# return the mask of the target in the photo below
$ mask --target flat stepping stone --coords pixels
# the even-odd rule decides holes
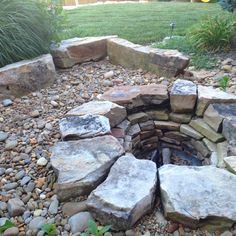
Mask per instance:
[[[109,101],[90,101],[92,102],[85,103],[69,111],[66,115],[69,116],[74,116],[93,115],[102,115],[108,118],[110,122],[111,127],[114,127],[120,123],[125,119],[127,115],[126,110],[125,108]]]
[[[223,91],[214,89],[215,88],[199,85],[198,86],[198,99],[196,111],[196,115],[199,116],[203,116],[204,112],[205,111],[209,104],[216,103],[236,103],[236,95],[231,94]]]
[[[135,222],[153,208],[155,198],[157,179],[156,171],[157,172],[155,163],[148,160],[140,160],[135,158],[132,154],[129,153],[124,156],[120,157],[116,163],[112,167],[106,180],[93,191],[89,196],[87,202],[88,207],[94,214],[95,218],[99,220],[103,224],[112,224],[112,228],[116,230],[123,230],[130,229]]]
[[[107,39],[111,38],[116,36],[106,36],[102,37],[94,37],[78,38],[74,38],[61,41],[60,44],[51,48],[51,52],[53,56],[55,65],[60,68],[69,68],[75,65],[76,64],[85,62],[93,60],[94,61],[101,59],[107,56]]]
[[[90,138],[107,134],[111,133],[110,128],[109,119],[103,116],[99,115],[85,115],[83,116],[69,116],[64,118],[60,120],[59,125],[60,130],[62,139],[67,140],[77,139],[82,138]]]
[[[188,227],[195,228],[203,226],[210,231],[210,227],[214,227],[214,230],[230,227],[236,222],[236,176],[226,170],[217,168],[212,166],[194,167],[187,166],[165,165],[160,168],[159,171],[160,185],[161,195],[165,216],[171,220],[176,221]]]
[[[113,102],[126,107],[127,109],[131,109],[140,107],[148,105],[159,105],[164,104],[168,101],[169,97],[168,95],[167,86],[163,85],[151,84],[152,85],[134,86],[121,86],[113,88],[112,88],[104,93],[100,98],[101,100],[105,100]]]
[[[59,142],[53,147],[51,159],[51,163],[58,177],[56,187],[57,194],[60,200],[65,200],[72,197],[76,197],[80,195],[84,195],[89,193],[99,185],[104,179],[107,175],[112,165],[124,152],[124,150],[117,139],[109,135],[104,135],[106,136],[91,138],[93,139],[83,139],[76,141]]]
[[[178,113],[191,113],[194,109],[197,98],[197,86],[192,82],[187,80],[177,79],[173,84],[170,94],[170,103],[172,111]]]

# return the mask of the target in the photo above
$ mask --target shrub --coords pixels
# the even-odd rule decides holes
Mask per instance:
[[[50,43],[53,38],[55,38],[55,21],[51,20],[54,18],[51,11],[47,9],[46,4],[36,0],[0,0],[0,31],[1,35],[0,40],[0,66],[3,66],[7,64],[26,59],[29,59],[48,52],[50,47]]]
[[[224,10],[226,10],[230,12],[234,12],[236,8],[236,0],[220,0],[219,2],[221,6]]]
[[[235,21],[230,17],[221,17],[217,16],[215,17],[210,17],[204,20],[191,29],[188,35],[192,43],[197,49],[205,51],[217,51],[230,48],[232,39],[235,32]]]

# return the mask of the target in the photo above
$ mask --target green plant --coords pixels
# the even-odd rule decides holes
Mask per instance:
[[[2,233],[9,228],[11,228],[15,226],[15,224],[13,224],[10,220],[6,220],[4,224],[1,226],[0,227],[0,233]]]
[[[49,52],[50,48],[51,41],[55,39],[57,27],[55,27],[55,23],[56,19],[52,21],[52,12],[48,8],[46,3],[41,1],[35,0],[0,0],[0,35],[1,33],[0,42],[0,67],[5,65],[11,63],[18,61],[35,57],[45,53]]]
[[[224,76],[218,80],[219,85],[222,90],[226,92],[227,89],[229,85],[229,83],[231,79],[229,76]]]
[[[55,236],[56,234],[56,228],[55,224],[43,224],[41,227],[42,230],[49,236]]]
[[[82,233],[81,236],[91,236],[89,235],[98,236],[103,236],[105,232],[106,233],[111,227],[111,225],[107,225],[103,227],[103,228],[99,230],[97,225],[95,221],[91,220],[89,220],[88,225],[88,227],[89,233]]]
[[[236,8],[236,0],[220,0],[219,2],[221,6],[224,10],[226,10],[230,12],[234,12]]]
[[[210,51],[215,52],[223,49],[227,49],[230,48],[231,42],[233,38],[233,36],[235,32],[235,21],[230,17],[223,17],[217,16],[215,17],[209,17],[198,24],[193,28],[192,28],[188,34],[189,37],[194,47],[195,47],[199,50],[206,51]]]

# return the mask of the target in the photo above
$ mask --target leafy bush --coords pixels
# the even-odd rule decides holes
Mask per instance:
[[[218,16],[214,17],[210,17],[204,20],[191,29],[189,33],[189,37],[192,43],[197,49],[205,51],[217,51],[230,48],[233,37],[235,33],[235,21],[230,17],[221,17]]]
[[[228,11],[230,12],[234,12],[236,9],[236,0],[220,0],[219,2],[223,9]]]
[[[55,27],[55,19],[53,20],[56,14],[53,14],[47,6],[45,2],[34,0],[0,0],[0,30],[1,34],[0,41],[0,66],[3,66],[7,64],[26,59],[32,58],[49,51],[51,40],[55,39],[56,32],[57,26]]]

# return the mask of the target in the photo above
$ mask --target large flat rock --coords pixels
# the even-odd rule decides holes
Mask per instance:
[[[205,111],[209,104],[216,103],[236,103],[236,95],[231,94],[220,90],[214,89],[215,88],[199,85],[198,86],[198,99],[196,111],[196,115],[199,116],[203,116],[204,111]]]
[[[66,115],[69,116],[74,116],[93,115],[102,115],[108,118],[110,122],[111,127],[113,127],[117,125],[123,121],[126,118],[127,114],[125,107],[123,107],[109,101],[90,101],[92,102],[85,103],[69,111]]]
[[[128,109],[130,109],[151,105],[158,105],[165,104],[168,100],[169,96],[168,95],[167,86],[163,85],[151,84],[150,85],[136,86],[121,86],[110,89],[103,94],[100,98],[102,100],[107,100],[118,104],[124,106]]]
[[[107,39],[117,36],[105,36],[103,37],[96,37],[78,38],[74,38],[66,40],[64,40],[58,45],[51,48],[51,52],[56,66],[60,68],[69,68],[76,64],[85,62],[93,60],[98,60],[103,58],[107,56]]]
[[[172,111],[178,113],[191,113],[194,109],[197,97],[197,89],[196,85],[192,82],[187,80],[177,79],[174,83],[171,90],[170,95],[170,103]]]
[[[111,133],[109,121],[109,119],[103,116],[99,115],[85,115],[83,116],[69,116],[64,118],[60,120],[59,125],[60,130],[62,139],[66,140],[70,140],[84,138],[90,138],[107,134]]]
[[[189,62],[189,58],[188,58],[179,52],[175,50],[153,49],[155,48],[146,47],[136,44],[130,42],[126,40],[119,38],[113,38],[108,40],[107,46],[108,50],[108,54],[110,61],[114,64],[118,64],[128,68],[139,69],[140,68],[144,70],[153,72],[163,76],[163,75],[171,77],[175,76],[181,73],[188,66]]]
[[[226,118],[231,119],[235,119],[236,121],[236,104],[213,104],[209,105],[204,114],[204,121],[217,132],[221,132],[222,130],[222,123],[225,117]]]
[[[46,54],[31,60],[26,60],[11,64],[0,68],[0,99],[15,97],[19,97],[27,94],[47,87],[55,81],[56,77],[56,73],[55,68],[51,54]]]
[[[94,189],[102,182],[108,173],[112,164],[124,153],[124,149],[120,144],[117,139],[109,135],[105,135],[105,136],[88,139],[84,139],[76,141],[58,142],[54,147],[52,151],[51,163],[58,177],[56,185],[56,189],[58,196],[61,200],[65,200],[69,198],[90,193]]]
[[[179,222],[184,225],[194,228],[203,226],[207,229],[214,228],[214,230],[230,227],[236,222],[236,184],[235,186],[236,176],[225,170],[211,166],[195,167],[185,166],[165,165],[159,169],[161,196],[165,214],[168,219]]]
[[[112,167],[107,179],[91,193],[88,199],[87,204],[89,208],[94,214],[95,218],[99,220],[103,224],[112,224],[112,228],[116,230],[123,230],[130,229],[133,224],[145,214],[153,208],[155,198],[157,179],[157,170],[154,162],[147,160],[142,160],[136,159],[133,155],[128,153],[124,156],[120,157],[116,163]]]

